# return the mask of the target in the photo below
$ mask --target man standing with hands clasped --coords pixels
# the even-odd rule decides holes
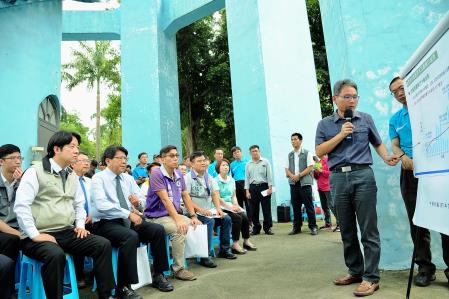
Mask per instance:
[[[389,87],[392,94],[398,102],[402,104],[403,108],[398,111],[391,117],[389,127],[389,133],[391,140],[393,152],[399,156],[402,162],[400,177],[400,187],[409,220],[411,237],[415,246],[416,253],[415,260],[418,265],[418,274],[415,278],[415,285],[425,287],[430,285],[431,281],[435,280],[435,274],[436,266],[432,262],[430,245],[431,241],[431,236],[429,230],[425,228],[415,226],[412,220],[414,215],[416,204],[418,184],[418,178],[414,177],[413,168],[412,133],[405,92],[404,89],[404,84],[401,78],[395,77],[391,82]],[[449,236],[441,234],[443,251],[443,258],[447,267],[445,274],[449,283]]]
[[[328,161],[331,172],[330,180],[332,196],[334,200],[339,219],[344,250],[345,263],[348,268],[348,274],[333,281],[337,285],[347,285],[362,282],[353,292],[355,296],[363,296],[372,295],[379,287],[380,276],[378,267],[380,256],[380,240],[377,225],[377,214],[376,210],[377,198],[377,188],[373,171],[370,166],[373,162],[369,144],[373,145],[377,153],[387,165],[393,166],[397,164],[399,160],[397,156],[390,156],[379,135],[372,118],[369,114],[357,111],[356,109],[359,99],[357,85],[352,80],[346,79],[335,83],[333,100],[337,107],[334,114],[323,119],[319,122],[316,133],[316,152],[319,157],[328,154]],[[364,254],[362,255],[357,234],[357,223],[359,224]],[[350,113],[345,113],[348,109]]]

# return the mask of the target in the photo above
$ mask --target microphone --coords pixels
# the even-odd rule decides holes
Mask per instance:
[[[352,122],[353,114],[353,110],[349,108],[347,109],[346,109],[344,113],[344,117],[347,123],[348,122]],[[348,140],[352,140],[352,134],[350,134],[345,138]]]

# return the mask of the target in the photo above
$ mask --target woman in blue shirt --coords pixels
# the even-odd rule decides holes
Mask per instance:
[[[232,219],[232,240],[233,238],[232,252],[236,254],[245,254],[247,250],[252,251],[258,250],[250,241],[249,224],[247,216],[243,209],[239,205],[237,201],[235,182],[233,178],[228,175],[230,162],[226,159],[222,159],[224,160],[217,162],[215,169],[219,175],[216,178],[220,191],[220,200],[222,208]],[[243,240],[243,250],[238,242],[240,238],[240,231],[242,234]]]

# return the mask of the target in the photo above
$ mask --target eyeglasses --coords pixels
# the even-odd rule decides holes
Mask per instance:
[[[124,161],[128,161],[128,157],[113,157],[113,159],[116,159]]]
[[[18,156],[14,156],[12,157],[7,157],[2,159],[7,160],[14,160],[12,161],[20,160],[24,160],[25,158],[26,157]]]
[[[91,162],[91,160],[83,159],[85,160],[77,160],[77,162],[88,164],[92,163]]]
[[[177,158],[179,158],[180,155],[176,153],[177,154],[168,154],[164,155],[164,157]]]
[[[391,92],[391,95],[396,96],[400,93],[398,92],[404,92],[404,86],[402,86],[398,87],[396,90],[392,90]]]
[[[359,100],[360,97],[357,95],[358,96],[353,96],[349,95],[341,96],[340,95],[338,96],[342,98],[346,101],[354,100],[355,101]]]

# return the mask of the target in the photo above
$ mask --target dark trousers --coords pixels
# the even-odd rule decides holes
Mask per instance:
[[[78,254],[92,257],[94,261],[94,273],[98,286],[98,292],[102,298],[105,294],[110,294],[110,290],[114,288],[114,281],[111,258],[111,242],[102,237],[91,234],[84,238],[77,238],[73,228],[61,231],[48,233],[54,237],[58,244],[50,242],[35,242],[28,238],[23,241],[22,249],[23,253],[29,257],[42,262],[43,264],[41,272],[46,295],[48,299],[59,299],[63,297],[63,285],[65,261],[65,251],[71,255]]]
[[[0,299],[8,299],[12,298],[12,295],[14,287],[15,260],[14,260],[7,256],[6,255],[0,254],[0,284],[1,288],[0,295]]]
[[[238,203],[242,208],[244,207],[246,211],[246,214],[250,224],[252,223],[252,219],[251,216],[252,216],[250,203],[246,196],[246,192],[244,188],[244,180],[240,180],[235,182],[236,184],[236,195]]]
[[[409,221],[411,237],[415,247],[415,261],[418,266],[418,271],[424,273],[431,274],[435,273],[436,267],[431,261],[432,258],[431,253],[431,236],[429,230],[425,228],[415,226],[412,221],[414,215],[416,204],[418,184],[418,180],[414,175],[412,170],[407,170],[401,169],[400,180],[400,187],[407,213]],[[447,267],[446,271],[449,275],[449,236],[442,234],[441,233],[443,253],[443,258]]]
[[[8,256],[8,257],[14,261],[17,259],[20,248],[20,237],[15,235],[2,232],[0,232],[0,254]]]
[[[264,183],[262,184],[251,184],[249,190],[251,197],[250,201],[252,214],[253,230],[255,233],[259,233],[262,227],[259,220],[260,204],[262,207],[262,211],[264,219],[263,222],[263,230],[266,232],[270,230],[272,226],[271,200],[271,195],[266,196],[262,196],[261,192],[268,189],[268,183]]]
[[[77,254],[73,256],[74,264],[75,271],[77,280],[83,280],[84,278],[84,266],[85,256]],[[89,231],[92,231],[92,224],[90,223],[85,225],[85,229]]]
[[[331,220],[331,210],[334,215],[336,215],[336,214],[332,201],[330,191],[318,191],[319,193],[320,198],[321,206],[324,212],[325,216],[325,222],[327,225],[331,225],[332,221]]]
[[[214,231],[214,228],[221,226],[220,233],[220,247],[219,251],[223,253],[229,252],[232,221],[228,214],[223,218],[209,218],[201,215],[197,215],[198,219],[205,225],[207,225],[208,239],[208,246],[209,250],[212,248]]]
[[[294,216],[293,223],[293,230],[298,231],[301,229],[303,220],[302,219],[301,207],[304,203],[308,219],[308,225],[310,229],[317,227],[316,220],[312,194],[312,189],[310,185],[301,187],[300,181],[295,184],[290,186],[291,202],[293,209]]]
[[[155,259],[153,264],[155,273],[162,273],[169,269],[166,251],[165,234],[164,228],[161,225],[147,222],[143,220],[141,225],[136,226],[132,225],[129,229],[125,224],[123,219],[117,219],[107,220],[103,219],[98,222],[94,223],[93,228],[94,232],[99,235],[104,237],[110,241],[113,247],[119,248],[118,254],[117,287],[120,288],[138,283],[137,260],[137,249],[139,242],[146,243],[151,243],[151,253]]]
[[[249,239],[250,235],[249,234],[249,222],[248,217],[247,217],[245,212],[234,213],[229,211],[226,211],[227,215],[228,214],[232,221],[232,231],[231,233],[233,241],[238,241],[240,238],[240,232],[241,232],[243,239]]]
[[[376,209],[377,199],[377,189],[374,174],[371,168],[368,168],[350,172],[340,173],[332,172],[330,178],[332,197],[335,203],[339,221],[344,250],[345,263],[349,270],[349,274],[356,276],[362,276],[364,280],[372,282],[378,282],[380,278],[378,266],[380,258],[381,251],[379,234],[377,226],[377,213]],[[357,234],[357,223],[359,224],[364,255],[362,255]]]

